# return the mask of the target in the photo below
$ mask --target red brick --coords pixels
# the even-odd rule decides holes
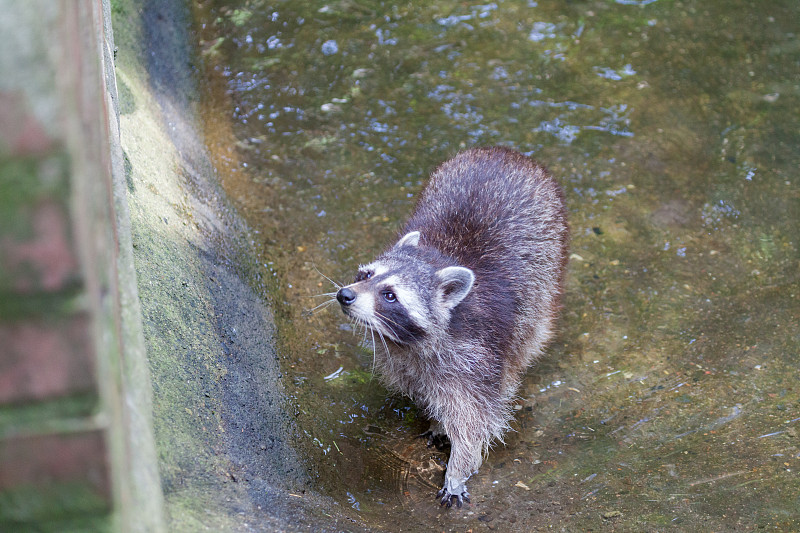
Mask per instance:
[[[97,494],[110,501],[111,495],[108,460],[103,430],[97,429],[78,433],[38,435],[6,438],[0,441],[0,492],[20,486],[47,486],[53,483],[84,483],[89,485]]]
[[[42,319],[4,323],[0,323],[0,388],[0,404],[19,403],[27,401],[49,399],[78,392],[93,391],[96,387],[96,377],[90,319],[83,314],[68,319],[50,320]]]
[[[10,289],[19,292],[43,291],[50,292],[59,290],[76,282],[79,278],[79,265],[71,243],[69,222],[65,206],[56,200],[40,200],[30,207],[22,210],[23,220],[19,221],[20,225],[28,224],[32,235],[18,236],[8,234],[0,236],[0,270],[10,282]]]
[[[0,154],[5,152],[15,156],[42,154],[51,150],[54,144],[44,127],[34,115],[30,113],[23,94],[16,92],[0,92]]]

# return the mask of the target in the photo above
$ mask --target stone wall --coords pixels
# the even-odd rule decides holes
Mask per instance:
[[[113,44],[107,0],[0,0],[0,215],[0,530],[131,530],[154,531],[161,529],[160,498],[150,425],[149,388],[130,247],[113,64]]]

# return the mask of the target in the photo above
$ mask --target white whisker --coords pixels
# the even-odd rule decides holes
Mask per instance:
[[[390,356],[388,346],[384,337],[380,331],[378,331],[378,335],[381,340],[385,350],[387,358],[391,357]]]
[[[332,298],[336,296],[337,292],[329,292],[331,293],[326,293],[316,294],[311,296],[312,298],[321,297],[327,297]]]
[[[392,325],[396,326],[406,333],[410,333],[407,329],[389,318],[376,312],[375,314],[380,323],[383,325],[391,332],[395,339],[400,339],[399,335],[397,335],[397,331],[392,327]]]
[[[367,341],[367,332],[369,328],[367,326],[363,326],[363,337],[362,344],[366,345]]]
[[[328,281],[335,286],[337,290],[341,289],[344,285],[337,283],[327,276],[321,273],[314,263],[312,262],[313,269],[314,268],[317,272],[317,273]]]
[[[329,300],[324,302],[310,309],[304,310],[304,313],[311,314],[320,309],[328,306],[336,302],[335,298]]]
[[[372,376],[376,375],[375,374],[376,362],[375,348],[376,348],[375,344],[374,331],[372,328],[369,328],[370,334],[371,334],[373,350],[373,356],[371,372]]]

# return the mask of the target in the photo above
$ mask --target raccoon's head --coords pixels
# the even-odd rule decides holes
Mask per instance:
[[[360,267],[354,283],[341,288],[335,295],[345,314],[398,344],[409,344],[419,341],[432,332],[446,328],[452,310],[469,294],[474,282],[474,274],[470,269],[459,266],[435,267],[431,261],[433,251],[419,246],[420,232],[414,231],[405,235],[388,251],[371,263]]]

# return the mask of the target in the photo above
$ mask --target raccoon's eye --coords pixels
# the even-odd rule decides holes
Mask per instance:
[[[392,303],[396,302],[397,298],[395,293],[391,291],[387,290],[388,291],[383,291],[382,295],[387,302]]]

